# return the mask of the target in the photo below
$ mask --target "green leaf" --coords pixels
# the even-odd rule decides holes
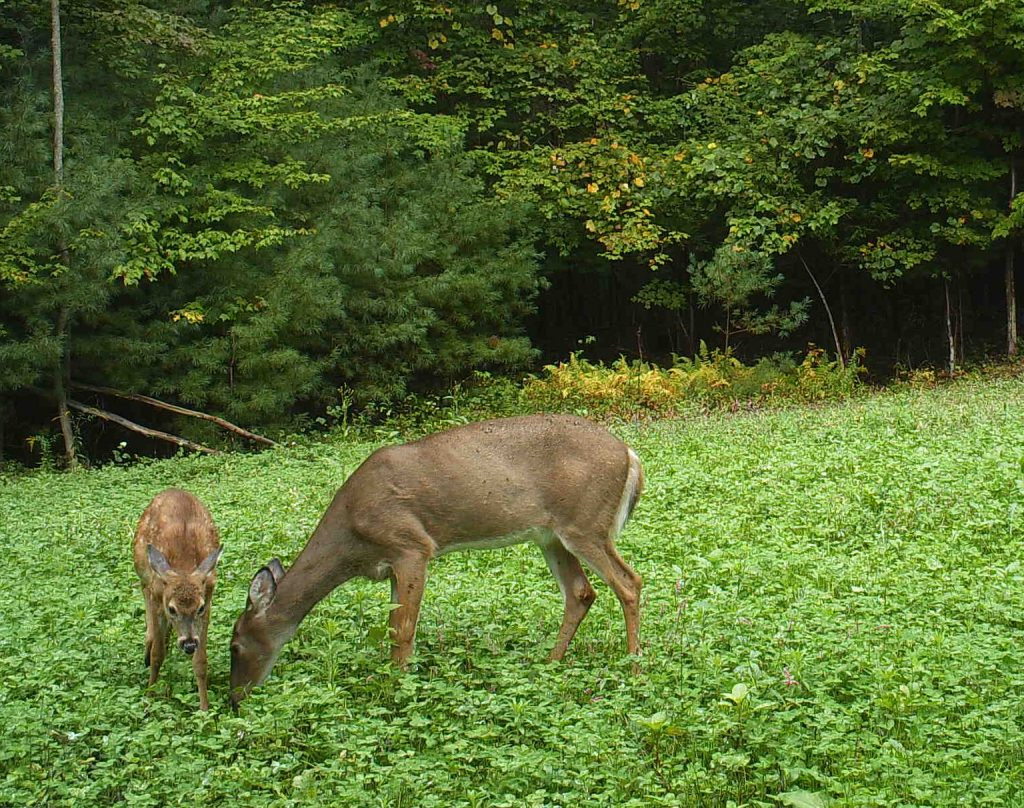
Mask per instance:
[[[817,792],[810,792],[803,790],[796,790],[774,795],[775,797],[782,805],[792,806],[790,808],[826,808],[827,804],[826,798]]]

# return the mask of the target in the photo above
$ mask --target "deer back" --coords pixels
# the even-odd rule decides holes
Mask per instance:
[[[630,489],[629,509],[642,487],[642,471],[628,447],[606,430],[582,418],[550,415],[497,419],[475,423],[408,443],[379,449],[356,470],[338,492],[325,517],[326,527],[347,528],[362,538],[389,537],[413,524],[429,535],[442,553],[461,544],[501,538],[536,529],[560,533],[569,530],[592,530],[605,533],[619,521],[624,490]],[[630,487],[626,482],[631,472],[640,476]]]
[[[220,542],[218,532],[209,511],[198,498],[186,491],[172,488],[162,492],[153,499],[143,513],[138,524],[133,543],[133,555],[135,568],[144,588],[160,595],[167,586],[177,587],[186,610],[195,599],[209,599],[216,582],[215,565]],[[154,567],[150,546],[166,561],[166,569]]]

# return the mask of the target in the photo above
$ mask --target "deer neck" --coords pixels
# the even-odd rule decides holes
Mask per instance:
[[[313,608],[318,603],[337,587],[360,572],[350,550],[351,544],[339,531],[332,530],[321,524],[278,585],[274,599],[268,611],[268,618],[276,634],[285,642],[293,635],[298,626]]]

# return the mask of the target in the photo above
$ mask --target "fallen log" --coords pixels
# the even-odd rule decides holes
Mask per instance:
[[[279,446],[275,441],[247,430],[217,416],[172,404],[145,395],[130,393],[112,388],[90,385],[76,382],[72,382],[70,387],[99,394],[103,394],[138,402],[179,414],[198,418],[210,421],[225,429],[236,433],[245,438],[270,446]]]
[[[183,447],[207,454],[221,454],[218,450],[210,448],[173,434],[145,427],[121,416],[71,399],[67,399],[67,405],[72,408],[117,424],[125,428],[139,433],[149,437],[170,442]]]

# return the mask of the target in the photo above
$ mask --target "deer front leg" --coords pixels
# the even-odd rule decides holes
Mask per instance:
[[[402,668],[406,667],[414,649],[415,635],[426,578],[426,559],[415,557],[407,557],[392,565],[391,578],[392,602],[399,608],[393,608],[389,616],[392,646],[391,657],[394,664]]]
[[[143,590],[145,605],[145,622],[146,626],[144,644],[144,665],[147,669],[151,666],[152,648],[154,640],[155,632],[154,624],[155,620],[150,598],[147,592]]]
[[[150,667],[148,686],[152,686],[156,681],[165,656],[167,639],[169,628],[160,604],[156,599],[147,594],[146,601],[147,634],[146,639],[146,662]]]
[[[192,665],[198,689],[201,711],[206,711],[209,707],[207,687],[208,679],[207,650],[207,636],[210,611],[208,607],[202,618],[203,622],[200,632],[198,647],[192,657]]]

